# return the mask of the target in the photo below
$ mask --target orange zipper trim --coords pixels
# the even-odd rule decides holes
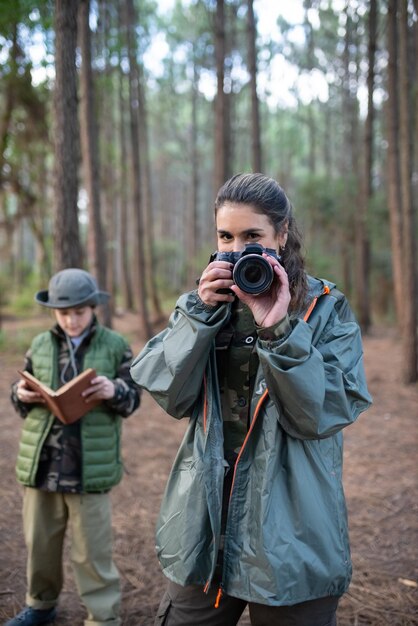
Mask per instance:
[[[254,427],[263,403],[268,395],[268,388],[266,388],[259,400],[255,409],[254,416],[235,463],[233,478],[230,491],[229,499],[230,501],[231,497],[235,482],[237,467],[243,452]],[[206,378],[205,374],[203,379],[204,385],[204,431],[206,434],[207,406],[207,387]],[[308,320],[318,301],[318,296],[313,299],[304,316],[304,321]],[[222,596],[222,589],[220,586],[219,588],[215,603],[214,608],[219,608],[219,604]],[[324,286],[323,293],[322,295],[326,295],[330,293],[330,290],[328,286]],[[207,581],[204,587],[205,594],[209,590],[210,581]]]
[[[318,299],[319,296],[316,296],[312,301],[305,314],[303,318],[304,321],[306,322],[309,318],[311,314],[317,303]],[[330,290],[328,286],[324,286],[324,287],[323,291],[321,295],[326,295],[330,293]]]
[[[234,469],[234,474],[230,493],[231,495],[233,490],[236,474],[236,469],[248,440],[254,427],[257,418],[262,404],[268,395],[268,389],[267,387],[263,394],[260,398],[255,409],[254,416],[249,429],[242,445],[236,461]],[[304,316],[304,321],[307,321],[316,305],[318,300],[318,295],[312,301],[307,311]],[[324,286],[323,294],[327,294],[331,291],[328,286]]]
[[[315,297],[312,301],[303,318],[304,321],[306,322],[309,318],[317,302],[318,298],[319,297]]]
[[[254,417],[239,453],[234,467],[234,471],[229,498],[230,500],[231,497],[235,481],[237,467],[242,454],[250,435],[252,431],[260,410],[263,403],[265,399],[268,395],[268,391],[267,387],[263,394],[260,398],[258,402],[254,413]],[[222,596],[222,589],[223,588],[219,587],[218,593],[215,601],[214,608],[219,608],[219,604]],[[207,591],[209,587],[209,580],[204,587],[204,591]]]
[[[243,452],[256,422],[259,412],[264,401],[268,395],[268,389],[266,388],[263,394],[260,398],[255,409],[254,416],[249,429],[242,445],[234,466],[234,472],[231,487],[229,499],[231,498],[236,476],[237,467]]]

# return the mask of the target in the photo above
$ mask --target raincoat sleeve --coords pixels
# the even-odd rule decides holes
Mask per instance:
[[[290,436],[302,439],[315,439],[328,437],[355,421],[359,414],[372,403],[367,388],[363,364],[363,353],[360,329],[344,296],[340,293],[339,297],[323,296],[310,324],[300,319],[291,320],[287,334],[274,341],[259,340],[259,354],[270,398],[277,407],[279,423]]]
[[[133,379],[139,386],[147,390],[164,410],[174,417],[181,418],[190,414],[201,390],[204,373],[214,338],[228,316],[229,307],[225,305],[214,307],[205,306],[195,291],[180,297],[166,329],[150,340],[134,360],[130,371]]]

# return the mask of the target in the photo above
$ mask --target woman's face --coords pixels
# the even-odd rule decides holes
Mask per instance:
[[[238,252],[244,250],[246,243],[258,243],[267,248],[273,248],[278,252],[280,248],[285,245],[287,238],[287,225],[284,229],[284,232],[277,234],[269,218],[265,215],[256,211],[252,205],[227,202],[218,209],[216,217],[216,221],[217,241],[218,251],[227,252]]]
[[[77,337],[83,333],[83,331],[87,329],[93,319],[94,309],[90,306],[83,306],[81,307],[74,307],[66,309],[54,309],[55,316],[58,324],[65,332],[70,337]]]

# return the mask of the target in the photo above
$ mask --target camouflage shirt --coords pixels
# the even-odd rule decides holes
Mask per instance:
[[[81,448],[80,421],[66,425],[56,418],[42,448],[36,479],[36,488],[55,492],[78,493],[82,492],[81,479]],[[119,415],[126,417],[132,413],[139,405],[140,397],[140,390],[131,378],[129,371],[133,356],[129,348],[125,353],[119,367],[116,378],[112,381],[115,386],[115,394],[113,398],[104,402]],[[75,372],[71,363],[70,350],[64,332],[57,324],[51,331],[58,337],[59,343],[58,366],[61,383],[67,382],[83,370],[83,359],[88,346],[97,328],[97,320],[94,319],[89,329],[85,334],[80,344],[73,349]],[[16,394],[16,382],[12,386],[11,400],[15,408],[22,417],[26,417],[33,405],[20,402]],[[31,350],[26,353],[24,369],[33,374]]]
[[[258,356],[255,348],[257,335],[254,319],[250,309],[237,298],[232,305],[231,317],[228,323],[218,334],[216,341],[216,350],[218,371],[224,427],[224,443],[225,457],[229,463],[233,463],[243,443],[248,430],[250,417],[249,413],[250,403],[254,382],[258,366]]]

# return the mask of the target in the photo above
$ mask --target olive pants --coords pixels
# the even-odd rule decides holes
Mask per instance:
[[[71,559],[76,585],[81,599],[87,609],[88,617],[84,626],[119,626],[121,622],[119,616],[120,600],[119,575],[112,559],[112,543],[111,506],[109,493],[97,494],[68,494],[47,492],[25,487],[23,503],[23,523],[26,546],[28,551],[26,604],[36,609],[48,609],[56,605],[63,585],[63,567],[62,563],[64,539],[67,526],[71,531]]]
[[[203,587],[196,585],[191,585],[184,587],[170,581],[166,592],[160,604],[154,626],[236,626],[248,602],[230,596],[222,596],[218,608],[214,607],[217,594],[216,587],[212,588],[207,595],[203,592]],[[336,613],[339,597],[325,597],[319,599],[305,602],[291,606],[270,606],[253,603],[248,603],[251,622],[252,626],[336,626]]]

